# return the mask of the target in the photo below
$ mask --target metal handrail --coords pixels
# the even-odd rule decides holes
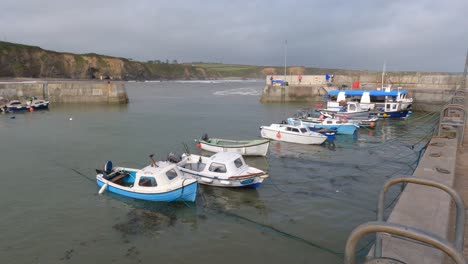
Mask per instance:
[[[383,188],[380,193],[377,208],[377,221],[384,221],[384,207],[385,195],[388,189],[393,185],[403,182],[411,183],[428,186],[434,187],[442,190],[449,194],[455,202],[456,208],[456,214],[455,237],[454,241],[455,246],[458,250],[463,251],[464,234],[465,212],[465,208],[463,200],[459,194],[452,188],[446,185],[436,181],[419,178],[407,177],[403,177],[390,180],[385,183]],[[381,257],[382,253],[382,241],[380,236],[377,232],[376,237],[374,256],[377,257]]]
[[[465,97],[463,96],[456,95],[452,97],[451,100],[451,104],[455,104],[455,101],[463,101],[464,103]]]
[[[462,253],[452,246],[451,243],[443,238],[431,233],[415,228],[408,227],[400,224],[376,221],[366,223],[359,226],[354,229],[348,238],[345,249],[345,255],[344,264],[355,264],[356,256],[356,247],[357,243],[361,237],[368,233],[382,232],[404,237],[428,244],[443,251],[458,264],[467,264]]]
[[[454,94],[456,96],[464,96],[465,93],[464,90],[460,89],[458,90],[456,90]]]

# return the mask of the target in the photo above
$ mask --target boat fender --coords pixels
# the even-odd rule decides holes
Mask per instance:
[[[112,171],[113,167],[113,165],[111,161],[107,161],[104,166],[104,172],[106,172],[108,174]]]
[[[276,135],[276,136],[279,140],[281,137],[281,133],[278,131]]]
[[[102,194],[108,186],[108,182],[106,182],[101,188],[98,192],[98,194]]]

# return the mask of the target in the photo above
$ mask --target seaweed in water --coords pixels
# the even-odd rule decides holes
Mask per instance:
[[[113,227],[124,235],[140,235],[153,236],[163,229],[167,227],[174,226],[177,219],[175,215],[168,215],[157,212],[153,212],[140,209],[134,209],[127,214],[127,221],[122,223],[115,224]]]

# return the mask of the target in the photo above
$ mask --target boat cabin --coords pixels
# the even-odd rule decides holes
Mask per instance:
[[[121,168],[119,167],[114,170],[114,172],[104,176],[105,179],[113,183],[123,186],[133,188],[144,189],[148,187],[152,187],[165,186],[166,189],[168,185],[170,185],[174,182],[180,181],[183,175],[177,167],[176,165],[168,162],[158,162],[158,167],[151,166],[151,165],[139,170],[127,168]]]
[[[198,160],[193,160],[183,165],[182,167],[190,170],[194,170],[199,172],[203,171],[207,171],[221,174],[232,175],[238,175],[250,168],[245,162],[242,155],[236,153],[228,152],[220,152],[215,154],[210,157],[202,157],[200,156]]]

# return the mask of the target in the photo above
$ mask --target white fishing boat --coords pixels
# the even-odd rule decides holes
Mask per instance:
[[[210,157],[206,157],[192,154],[183,154],[181,159],[177,164],[181,171],[197,179],[199,183],[209,185],[221,187],[241,187],[256,188],[260,186],[264,179],[268,177],[268,174],[264,171],[250,166],[246,164],[242,156],[236,153],[223,152],[219,152]]]
[[[96,182],[100,188],[99,193],[101,194],[106,190],[120,195],[143,200],[168,202],[177,201],[195,201],[198,184],[196,180],[181,173],[175,164],[168,162],[152,162],[152,164],[141,169],[137,169],[122,167],[113,167],[109,160],[105,166],[104,170],[97,170]]]
[[[312,131],[305,126],[297,126],[285,124],[272,124],[269,126],[260,126],[262,138],[274,139],[273,140],[288,142],[302,144],[321,144],[327,140],[327,136],[321,134],[317,132]]]
[[[246,156],[266,156],[269,147],[270,141],[265,139],[245,140],[235,140],[216,138],[211,138],[204,134],[202,138],[195,141],[198,141],[197,147],[209,151],[217,153],[218,152],[228,152],[237,153]]]

